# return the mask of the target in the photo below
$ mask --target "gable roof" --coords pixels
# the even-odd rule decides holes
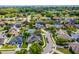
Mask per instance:
[[[23,38],[22,40],[22,36],[19,36],[15,37],[8,43],[13,44],[22,44]]]
[[[29,35],[27,42],[30,43],[34,41],[40,41],[40,36],[34,35],[34,34],[30,36]]]
[[[77,34],[71,34],[71,38],[74,39],[79,39],[79,33],[75,33]]]
[[[11,27],[10,31],[14,30],[19,32],[19,29],[14,25],[15,26]]]
[[[4,33],[0,33],[0,44],[4,44],[4,40],[6,39],[6,35]]]

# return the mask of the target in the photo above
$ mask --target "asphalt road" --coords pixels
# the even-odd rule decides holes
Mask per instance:
[[[43,50],[42,54],[43,52],[43,54],[50,53],[53,51],[51,50],[55,47],[53,45],[55,44],[52,42],[51,33],[47,32],[45,34],[46,42],[47,40],[46,46]]]

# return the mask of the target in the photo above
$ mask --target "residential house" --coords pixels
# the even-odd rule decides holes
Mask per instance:
[[[67,39],[71,39],[71,38],[65,30],[60,29],[60,30],[55,33],[59,34],[57,36],[61,38]]]
[[[6,24],[2,21],[0,21],[0,26],[4,26]]]
[[[57,17],[53,17],[53,20],[57,21],[54,23],[59,24],[60,24],[62,19],[63,18]]]
[[[27,18],[22,18],[24,19],[20,22],[24,25],[28,25],[29,21],[28,22]]]
[[[5,33],[0,33],[0,45],[4,44],[4,39],[5,41],[6,37]]]
[[[75,27],[79,29],[79,24],[75,24]]]
[[[10,21],[15,20],[15,18],[2,18],[3,21]]]
[[[79,33],[75,33],[74,35],[72,32],[71,37],[73,39],[77,39],[75,40],[79,39]]]
[[[31,43],[35,41],[40,42],[38,41],[42,41],[41,40],[40,36],[34,35],[36,34],[31,34],[28,38],[27,42],[30,43]]]
[[[35,29],[28,29],[28,31],[27,32],[31,34],[32,34],[37,30]]]
[[[47,17],[46,16],[47,20],[51,20],[51,17]]]
[[[46,25],[42,22],[38,21],[35,23],[35,27],[38,28],[42,28]]]
[[[74,25],[75,23],[75,19],[73,18],[65,18],[65,21],[69,23],[70,24]]]
[[[77,32],[71,33],[71,38],[74,39],[79,40],[79,30],[75,31]]]
[[[13,23],[8,23],[7,25],[12,27],[16,24]]]
[[[19,34],[19,30],[16,26],[12,26],[14,27],[11,27],[10,31],[9,29],[10,34],[15,35],[13,36],[18,36]]]
[[[61,24],[55,24],[51,26],[53,26],[53,27],[57,28],[61,28],[65,27]]]
[[[48,28],[52,27],[52,25],[48,24],[46,24],[45,27]]]
[[[11,40],[9,43],[9,44],[16,45],[20,48],[22,47],[22,43],[23,41],[22,36],[17,36],[12,39]]]
[[[17,28],[20,28],[21,26],[21,24],[20,23],[16,23],[13,25]]]
[[[27,22],[30,22],[31,18],[31,15],[28,15],[27,18]]]
[[[69,49],[70,49],[75,53],[79,54],[79,42],[71,42],[73,43],[69,43]]]

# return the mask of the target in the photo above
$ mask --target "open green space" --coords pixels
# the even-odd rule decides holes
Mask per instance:
[[[65,54],[73,54],[68,50],[70,49],[64,48],[58,48],[56,49],[64,53]]]

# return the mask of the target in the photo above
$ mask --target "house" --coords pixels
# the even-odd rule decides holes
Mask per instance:
[[[16,24],[12,23],[7,23],[7,26],[10,26],[12,27]]]
[[[33,29],[28,29],[28,31],[27,32],[31,34],[35,32],[37,30]]]
[[[23,18],[22,22],[23,20],[23,22],[27,20],[27,18]]]
[[[38,41],[42,41],[41,40],[40,36],[34,35],[36,34],[31,34],[28,38],[27,42],[30,43],[31,43],[35,41],[40,42]]]
[[[58,17],[53,17],[53,21],[54,19],[58,25],[59,23],[60,25],[62,18]]]
[[[78,30],[75,32],[71,33],[71,38],[77,40],[79,40],[79,30]]]
[[[46,16],[47,20],[51,20],[51,17],[47,17]]]
[[[24,19],[20,22],[24,25],[28,25],[29,21],[28,22],[27,18],[22,18]]]
[[[20,20],[21,22],[23,18],[21,17],[16,17],[15,20],[19,22]]]
[[[70,24],[75,24],[75,19],[73,18],[64,18],[66,19],[64,20]]]
[[[20,28],[21,26],[21,24],[20,23],[16,23],[13,25],[17,28]]]
[[[0,45],[4,44],[4,39],[5,41],[6,37],[5,33],[0,33]]]
[[[35,24],[35,27],[38,28],[43,28],[45,25],[43,22],[39,21],[38,20]]]
[[[14,18],[2,18],[2,20],[7,21],[11,21],[16,19]]]
[[[79,29],[79,24],[75,24],[75,27]]]
[[[6,24],[2,21],[0,21],[0,26],[4,26]]]
[[[19,30],[16,26],[12,26],[14,27],[11,27],[10,31],[9,29],[10,34],[15,35],[13,36],[18,36],[19,34]]]
[[[51,26],[53,26],[53,27],[57,28],[61,28],[65,27],[61,24],[55,24]]]
[[[75,51],[73,52],[79,54],[79,42],[71,42],[73,43],[69,43],[69,49],[71,49],[73,51]]]
[[[57,17],[53,17],[53,20],[61,20],[63,18]]]
[[[73,39],[77,39],[75,40],[79,39],[79,33],[75,33],[74,35],[72,32],[71,37]]]
[[[52,27],[52,25],[48,24],[46,24],[45,27],[48,28]]]
[[[31,15],[28,15],[27,18],[27,22],[30,22],[31,18]]]
[[[20,48],[22,47],[22,43],[23,41],[22,36],[17,36],[13,38],[9,43],[9,44],[16,45]]]
[[[56,36],[62,38],[67,39],[71,39],[71,38],[65,30],[60,29],[60,30],[55,33],[59,34]]]
[[[1,18],[2,21],[14,21],[15,20],[15,16],[14,18]]]

